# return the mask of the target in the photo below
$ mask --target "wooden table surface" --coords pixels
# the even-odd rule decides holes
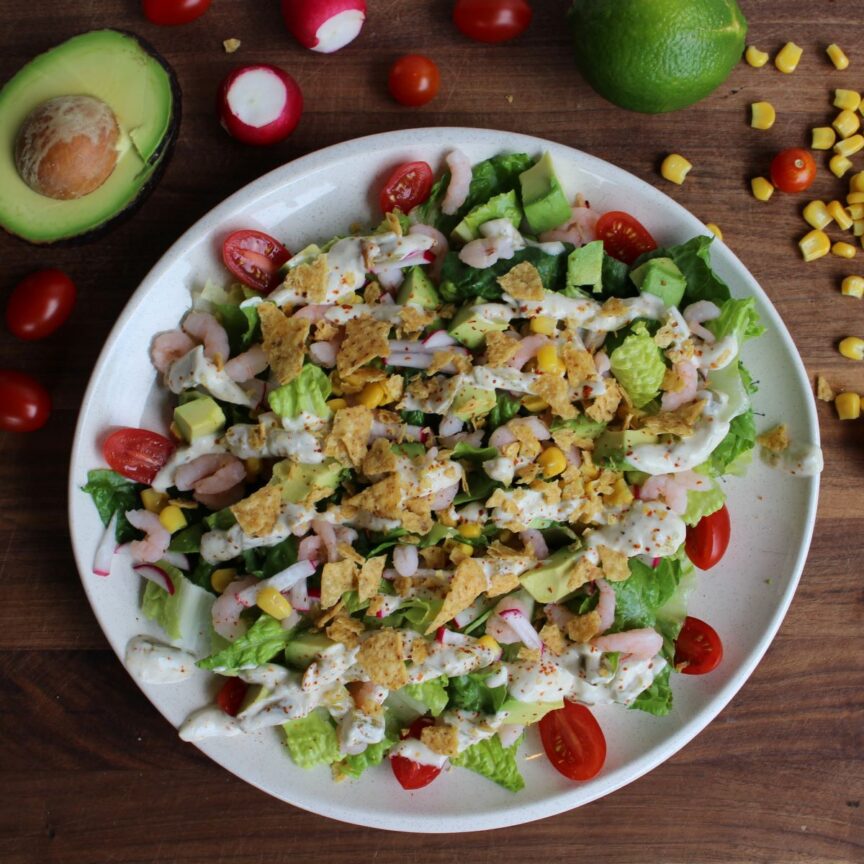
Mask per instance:
[[[777,195],[767,206],[749,197],[748,182],[778,148],[809,143],[809,128],[830,121],[832,87],[864,88],[864,19],[855,0],[743,0],[752,42],[773,53],[789,39],[806,51],[795,75],[739,65],[720,89],[693,109],[649,117],[617,109],[596,96],[577,74],[562,19],[566,2],[535,2],[535,20],[527,34],[511,45],[487,46],[464,39],[449,23],[449,0],[370,0],[371,15],[358,41],[329,58],[303,50],[284,32],[276,0],[217,0],[204,19],[183,28],[156,28],[142,18],[137,0],[0,1],[0,80],[5,80],[31,56],[78,32],[108,26],[129,29],[149,39],[177,70],[183,93],[183,120],[176,152],[159,187],[133,217],[95,243],[41,250],[0,236],[0,292],[37,267],[61,267],[74,276],[81,294],[71,321],[60,333],[41,343],[23,343],[0,333],[0,367],[24,368],[47,382],[55,413],[44,430],[24,435],[0,433],[0,859],[8,864],[119,862],[329,862],[570,862],[861,862],[864,858],[862,582],[864,465],[860,423],[838,423],[830,406],[818,403],[825,460],[816,533],[800,587],[778,636],[753,676],[718,718],[674,758],[630,786],[574,812],[497,832],[419,838],[336,823],[283,804],[235,778],[183,743],[134,685],[108,646],[83,595],[68,542],[65,485],[73,430],[85,385],[108,331],[141,278],[179,234],[226,196],[275,166],[327,145],[374,132],[422,126],[465,125],[533,133],[600,156],[659,187],[703,219],[722,225],[727,242],[766,290],[788,325],[811,376],[822,373],[835,385],[864,391],[864,371],[835,351],[839,338],[864,331],[863,302],[839,295],[841,276],[864,269],[864,252],[852,263],[833,257],[806,266],[797,255],[802,197]],[[306,112],[294,136],[272,149],[251,150],[227,138],[213,117],[214,92],[224,73],[240,62],[275,62],[293,73],[305,92]],[[423,110],[404,109],[387,98],[387,66],[401,53],[420,50],[437,59],[443,74],[441,94]],[[663,181],[656,170],[663,154],[684,152],[696,166],[681,189]],[[750,130],[748,105],[761,98],[773,102],[779,118],[769,133]],[[829,65],[823,48],[833,40],[848,49],[853,65],[842,74]],[[822,168],[814,197],[838,198],[845,187]],[[243,40],[238,54],[228,57],[220,45],[227,36]]]

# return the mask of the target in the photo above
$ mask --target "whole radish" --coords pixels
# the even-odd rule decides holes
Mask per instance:
[[[282,0],[281,8],[284,21],[289,32],[305,47],[321,53],[334,53],[358,37],[366,16],[366,0]]]

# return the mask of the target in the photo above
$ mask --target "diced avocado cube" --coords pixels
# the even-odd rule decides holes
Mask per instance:
[[[487,333],[495,331],[505,331],[509,325],[507,321],[486,318],[478,313],[475,307],[462,307],[453,318],[448,328],[449,334],[463,345],[469,348],[478,348],[483,345]]]
[[[220,431],[226,423],[225,415],[219,405],[210,397],[201,397],[177,406],[174,411],[174,421],[181,435],[190,443],[200,437]]]
[[[249,686],[241,702],[240,707],[237,713],[239,714],[245,711],[260,701],[264,700],[270,695],[271,691],[262,684],[254,684]]]
[[[568,263],[566,285],[568,289],[574,289],[583,286],[591,286],[591,290],[596,293],[602,289],[603,246],[602,240],[595,240],[581,247],[574,249],[568,257]]]
[[[676,306],[682,301],[686,288],[686,278],[671,258],[665,257],[659,257],[648,261],[631,271],[630,278],[642,293],[649,293],[661,298],[667,307]]]
[[[451,236],[466,243],[479,237],[479,227],[485,223],[496,219],[505,218],[509,220],[514,227],[518,229],[523,217],[522,209],[519,204],[514,190],[500,194],[473,208],[453,230]]]
[[[564,707],[563,698],[556,701],[544,702],[523,702],[509,696],[501,706],[499,711],[507,713],[507,724],[530,725],[536,723],[547,713]]]
[[[404,442],[391,444],[391,451],[397,455],[405,456],[411,459],[417,458],[425,455],[427,451],[423,443],[414,441]]]
[[[466,384],[459,389],[452,403],[451,412],[457,418],[465,422],[474,418],[485,414],[492,410],[497,403],[496,393],[494,389],[484,389],[472,384]]]
[[[435,309],[442,304],[436,288],[422,268],[416,265],[408,271],[397,295],[397,303],[401,305],[415,304],[427,309]]]
[[[533,166],[520,175],[523,208],[526,220],[534,232],[538,234],[556,227],[568,221],[571,216],[571,206],[556,175],[550,154],[546,152]]]
[[[570,546],[561,549],[552,554],[536,567],[524,573],[519,577],[523,588],[539,603],[549,603],[556,602],[566,595],[571,593],[568,582],[568,578],[571,571],[577,564],[582,553],[577,547]]]
[[[642,430],[605,430],[595,441],[593,455],[596,460],[606,459],[612,457],[626,458],[626,454],[629,449],[637,445],[657,443],[658,438],[656,434]]]
[[[319,653],[335,643],[321,632],[302,631],[285,646],[285,657],[288,664],[294,668],[305,669],[310,665]]]
[[[304,500],[313,489],[334,491],[339,483],[343,468],[339,462],[333,459],[326,459],[322,462],[317,464],[305,464],[297,463],[292,460],[284,460],[276,464],[273,469],[273,478],[280,486],[284,500],[294,503],[298,503]]]

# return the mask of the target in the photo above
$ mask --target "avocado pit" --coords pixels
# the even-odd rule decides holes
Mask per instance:
[[[101,99],[85,95],[66,95],[50,99],[37,106],[25,119],[18,133],[15,145],[15,164],[20,177],[33,191],[50,198],[62,200],[78,199],[98,189],[109,177],[117,164],[120,130],[113,110]]]

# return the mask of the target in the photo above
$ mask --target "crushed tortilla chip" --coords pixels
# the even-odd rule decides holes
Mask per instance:
[[[402,397],[404,389],[404,376],[395,374],[388,377],[382,382],[385,392],[385,397],[382,404],[389,404],[398,401]]]
[[[567,583],[568,593],[574,591],[582,585],[602,577],[603,573],[598,567],[591,563],[589,559],[584,555],[579,558],[578,562],[568,575]]]
[[[486,581],[482,566],[479,562],[472,558],[467,558],[460,562],[455,571],[441,610],[434,620],[425,631],[427,635],[436,631],[438,627],[449,621],[458,613],[471,605],[486,588]]]
[[[432,375],[444,369],[448,364],[452,364],[457,373],[464,374],[470,373],[473,367],[471,356],[451,348],[434,352],[432,362],[430,366],[426,371],[426,375]]]
[[[350,648],[355,647],[359,642],[358,635],[363,632],[364,627],[361,621],[346,614],[338,614],[333,620],[325,629],[325,634],[332,640],[343,644]]]
[[[262,347],[267,357],[268,362],[274,375],[281,385],[288,383],[296,378],[302,370],[307,338],[311,328],[311,322],[307,319],[293,317],[289,318],[272,303],[264,302],[257,307],[262,330]]]
[[[380,584],[386,560],[386,556],[381,555],[366,560],[362,565],[357,578],[358,595],[361,602],[371,598],[377,591]]]
[[[531,424],[527,418],[522,419],[516,418],[509,423],[507,428],[512,431],[513,435],[519,443],[519,455],[524,458],[533,460],[541,453],[542,449],[541,445],[532,428]]]
[[[393,474],[364,489],[356,495],[349,499],[346,503],[368,511],[374,514],[388,518],[388,514],[398,510],[401,500],[401,485],[399,475]]]
[[[374,633],[363,642],[358,653],[357,662],[373,682],[392,690],[397,690],[409,683],[409,678],[403,658],[403,639],[401,633],[391,628],[385,628]]]
[[[518,660],[533,663],[538,663],[541,658],[541,650],[536,648],[529,648],[523,645],[518,649],[517,656]]]
[[[493,331],[486,334],[485,346],[486,350],[485,364],[492,368],[504,367],[516,354],[520,345],[520,339],[512,332]]]
[[[429,310],[411,305],[404,305],[400,313],[401,331],[406,335],[411,335],[419,333],[426,327],[434,321],[436,316],[433,310]]]
[[[518,264],[507,273],[497,279],[503,291],[518,300],[539,301],[544,299],[544,288],[539,272],[535,266],[529,262],[523,262]]]
[[[487,596],[491,598],[509,593],[519,587],[520,583],[519,576],[514,572],[500,571],[493,574],[489,580],[489,585],[486,591]]]
[[[610,297],[602,306],[600,311],[603,316],[617,317],[624,315],[628,312],[628,306],[623,300],[617,297]]]
[[[273,531],[282,508],[282,497],[281,488],[277,485],[269,485],[261,488],[246,498],[232,505],[230,509],[245,534],[256,537],[266,536]]]
[[[694,425],[703,412],[707,400],[698,400],[686,404],[672,411],[661,412],[655,415],[646,415],[638,419],[641,429],[656,434],[671,434],[682,437],[692,435]]]
[[[415,499],[405,502],[405,509],[397,514],[393,514],[393,518],[399,518],[404,528],[412,534],[424,535],[431,531],[434,524],[434,520],[429,509],[429,502],[418,499]],[[421,509],[420,512],[415,512],[415,509]]]
[[[338,602],[329,609],[319,615],[315,622],[316,627],[323,628],[332,620],[341,614],[345,606],[344,600],[340,598]]]
[[[336,324],[326,319],[322,319],[315,323],[313,335],[313,341],[331,341],[339,335],[339,329]]]
[[[531,484],[538,476],[542,470],[541,466],[535,462],[532,462],[516,470],[515,475],[519,483],[526,484]]]
[[[341,598],[344,593],[352,589],[357,571],[357,565],[348,558],[337,562],[329,562],[324,565],[321,578],[321,596],[320,600],[322,609],[327,609],[335,605]]]
[[[539,478],[530,483],[530,488],[534,491],[540,492],[543,497],[545,503],[550,504],[556,504],[560,502],[562,497],[561,490],[555,481],[547,481]]]
[[[386,321],[378,321],[367,315],[348,320],[345,328],[346,336],[337,355],[337,368],[341,377],[347,376],[375,358],[387,358],[389,354],[388,336],[391,325]]]
[[[760,435],[756,439],[758,444],[773,453],[780,453],[789,448],[790,442],[787,428],[785,424],[781,424]]]
[[[379,613],[383,613],[386,605],[389,601],[388,596],[383,594],[376,594],[371,600],[364,614],[368,617],[372,618],[379,617]]]
[[[835,392],[828,382],[827,379],[820,375],[816,380],[816,395],[819,400],[827,402],[833,402],[836,397],[836,393]]]
[[[568,386],[564,378],[551,373],[541,373],[531,389],[531,393],[538,396],[548,403],[553,413],[564,419],[572,419],[578,413],[572,404]]]
[[[361,405],[339,409],[335,414],[332,428],[325,440],[323,450],[325,455],[336,459],[343,464],[349,464],[356,468],[361,466],[367,453],[369,436],[372,428],[373,416],[370,409]]]
[[[337,550],[341,557],[352,561],[355,563],[362,565],[367,560],[349,544],[344,542],[337,544]]]
[[[539,635],[545,646],[556,656],[561,654],[566,650],[567,646],[561,627],[550,621],[540,630]]]
[[[445,568],[447,565],[447,552],[442,546],[430,546],[418,550],[420,557],[426,568],[438,570]]]
[[[381,287],[377,281],[371,281],[365,288],[363,294],[364,304],[371,305],[376,304],[382,295]]]
[[[611,492],[603,494],[604,504],[609,507],[626,506],[632,503],[634,497],[630,487],[623,476],[620,476],[615,479]]]
[[[567,635],[573,642],[582,643],[586,643],[600,632],[600,614],[595,610],[583,615],[576,616],[567,622]]]
[[[566,369],[569,383],[574,387],[579,387],[583,382],[597,374],[594,358],[588,351],[571,343],[565,343],[561,349],[561,357]]]
[[[457,728],[447,724],[424,727],[421,732],[421,742],[434,752],[440,755],[449,756],[458,756],[458,746],[459,738]]]
[[[429,657],[429,644],[425,639],[418,637],[413,640],[411,647],[411,659],[414,664],[421,664]]]
[[[653,340],[657,346],[663,349],[667,348],[677,342],[690,337],[689,330],[682,330],[681,323],[678,319],[669,316],[655,334]]]
[[[686,385],[684,377],[674,366],[666,369],[663,380],[661,384],[661,390],[665,392],[677,393],[683,390]]]
[[[608,423],[613,418],[622,398],[622,390],[616,382],[607,380],[605,392],[594,399],[590,407],[586,408],[585,413],[588,417],[596,422]]]
[[[239,49],[242,43],[239,39],[231,37],[222,41],[223,49],[226,54],[233,54]]]
[[[604,577],[609,582],[623,581],[629,578],[630,574],[628,559],[625,554],[604,545],[599,545],[597,549],[600,558],[600,562]]]
[[[385,438],[376,438],[369,449],[362,463],[362,473],[368,477],[376,477],[397,471],[398,461],[396,455],[393,451],[389,440]]]
[[[302,263],[287,272],[284,282],[284,287],[291,289],[308,303],[313,304],[320,304],[325,302],[327,293],[328,281],[328,267],[326,255],[318,255],[313,260]]]

